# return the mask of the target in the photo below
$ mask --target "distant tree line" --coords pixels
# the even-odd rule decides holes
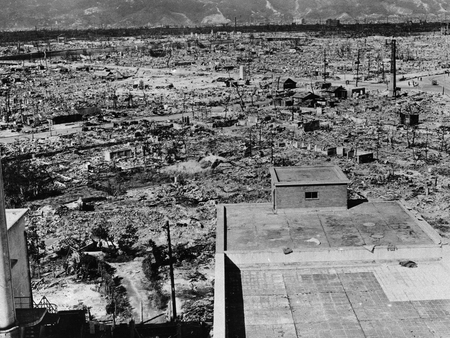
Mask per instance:
[[[398,36],[407,35],[413,33],[436,31],[440,29],[441,23],[437,22],[422,22],[392,23],[376,23],[344,24],[336,26],[329,26],[322,24],[274,24],[252,25],[235,25],[209,26],[181,27],[172,27],[168,26],[162,27],[105,28],[89,29],[69,29],[65,30],[57,29],[41,29],[17,31],[3,31],[0,35],[0,44],[35,41],[41,41],[56,40],[58,36],[63,35],[68,39],[75,38],[73,39],[93,40],[114,38],[126,36],[156,37],[164,35],[185,35],[193,33],[202,34],[208,34],[212,31],[221,31],[232,32],[236,30],[245,33],[272,32],[313,32],[337,35],[335,34],[366,36],[374,34],[393,36]]]

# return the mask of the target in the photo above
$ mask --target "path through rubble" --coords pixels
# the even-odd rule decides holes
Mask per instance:
[[[147,287],[147,283],[146,278],[142,270],[142,260],[135,260],[130,262],[118,263],[108,263],[117,270],[116,271],[115,275],[122,278],[121,283],[126,288],[131,307],[133,308],[132,314],[136,322],[141,322],[141,319],[145,321],[154,317],[162,313],[160,310],[153,308],[149,296],[151,291]],[[162,316],[152,321],[153,323],[164,322],[166,316]]]

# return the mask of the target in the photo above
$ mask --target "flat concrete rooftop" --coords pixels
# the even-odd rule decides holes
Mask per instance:
[[[214,337],[275,338],[427,338],[450,337],[450,248],[426,221],[418,219],[398,202],[373,202],[362,203],[346,210],[318,209],[284,209],[274,212],[271,204],[242,204],[224,205],[218,207],[214,329]],[[401,261],[413,261],[412,268],[399,265]]]
[[[433,240],[426,231],[430,226],[425,222],[420,222],[409,213],[403,206],[396,202],[366,202],[346,210],[330,210],[284,209],[274,212],[271,204],[241,204],[225,205],[223,213],[218,220],[218,231],[225,230],[224,243],[224,252],[238,251],[279,250],[283,248],[300,249],[353,247],[366,246],[391,246],[429,244],[434,244]]]
[[[325,166],[303,167],[277,167],[271,168],[272,183],[308,183],[312,182],[329,183],[347,183],[349,182],[346,176],[338,166]]]
[[[268,269],[242,267],[238,268],[229,262],[226,267],[227,302],[228,337],[263,338],[296,338],[300,337],[315,338],[423,338],[450,337],[450,286],[448,282],[450,276],[449,267],[439,262],[419,263],[418,268],[409,268],[401,266],[397,263],[348,267],[318,268],[291,267],[290,269],[273,267]]]

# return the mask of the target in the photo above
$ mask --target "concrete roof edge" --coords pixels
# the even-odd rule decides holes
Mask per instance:
[[[339,166],[335,165],[331,167],[335,168],[334,169],[337,176],[343,181],[350,182],[350,180],[348,178]]]
[[[9,229],[13,226],[20,220],[28,214],[29,210],[28,208],[18,208],[16,209],[5,209],[5,213],[7,224],[7,228]],[[12,222],[11,223],[10,225],[8,221]],[[15,211],[18,214],[14,214]],[[10,215],[8,218],[8,214]]]
[[[265,207],[270,206],[273,204],[270,202],[264,202],[260,203],[231,203],[217,204],[216,208],[217,207],[218,208],[221,206],[227,207],[246,206],[258,206]]]
[[[217,205],[217,216],[216,237],[216,254],[224,253],[226,248],[226,205],[222,204],[218,204],[220,205]]]
[[[278,186],[302,186],[321,185],[346,185],[350,183],[350,181],[348,180],[344,181],[339,180],[341,181],[300,181],[286,182],[276,183],[273,185]]]
[[[406,208],[402,201],[397,201],[398,205],[411,217],[415,220],[416,224],[431,238],[435,244],[442,244],[443,240],[443,239],[438,233],[428,222],[423,219],[424,220],[419,220],[411,211]]]
[[[24,214],[28,213],[29,209],[30,208],[6,208],[5,210],[6,212],[11,211],[19,211],[21,212],[21,216],[20,216],[21,218]]]
[[[273,184],[277,184],[279,181],[279,179],[275,169],[277,167],[271,167],[270,166],[269,171],[271,178],[272,185]]]
[[[297,166],[275,167],[270,167],[270,171],[271,175],[274,175],[277,179],[275,183],[279,183],[279,177],[278,179],[277,171],[278,169],[282,170],[299,169],[311,169],[320,170],[321,168],[325,168],[333,170],[339,180],[339,182],[344,183],[349,183],[350,181],[338,165],[330,165],[322,164],[324,165],[302,166]],[[294,181],[297,182],[306,182],[304,181]],[[328,182],[326,181],[320,181],[323,182]],[[332,182],[336,182],[334,181],[329,181]]]
[[[294,252],[331,252],[354,251],[356,250],[367,251],[369,247],[373,247],[377,250],[384,250],[389,248],[389,245],[379,245],[369,244],[367,245],[350,246],[332,247],[327,246],[325,247],[315,247],[293,248]],[[247,250],[232,250],[225,253],[227,256],[234,257],[233,255],[254,255],[258,253],[280,253],[282,248],[271,248],[269,249]],[[436,248],[436,243],[432,244],[415,244],[411,245],[407,244],[397,244],[394,246],[398,249],[423,248]],[[394,261],[398,261],[397,256],[391,259]],[[267,262],[267,264],[271,264],[274,262]],[[373,261],[372,257],[369,261]],[[309,261],[310,263],[315,261]],[[425,258],[424,260],[429,260]],[[299,264],[302,262],[298,262]]]
[[[214,337],[221,338],[226,338],[227,336],[226,329],[227,325],[226,320],[226,312],[225,308],[226,300],[226,295],[225,282],[226,278],[225,263],[225,253],[215,253],[215,275],[214,298],[214,316],[213,321]]]

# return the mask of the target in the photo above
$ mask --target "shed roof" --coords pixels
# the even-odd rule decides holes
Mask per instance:
[[[348,184],[349,182],[346,176],[338,166],[325,166],[308,166],[302,167],[298,166],[288,167],[274,167],[270,169],[271,174],[272,184],[277,185],[302,185],[309,184],[307,185],[316,184]]]
[[[286,83],[297,83],[297,82],[290,78],[285,79],[283,82]]]
[[[320,96],[309,91],[310,92],[302,92],[294,94],[293,97],[295,99],[301,99],[303,100],[309,98],[320,98]]]

